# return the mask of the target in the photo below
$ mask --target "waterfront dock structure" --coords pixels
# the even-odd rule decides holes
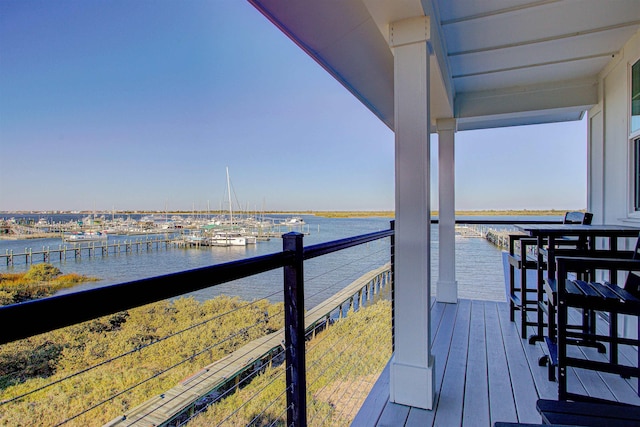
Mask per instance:
[[[17,253],[7,250],[4,254],[0,254],[0,262],[4,263],[8,266],[14,265],[15,261],[24,259],[26,264],[31,264],[38,261],[47,262],[51,262],[57,260],[62,262],[70,257],[77,259],[84,257],[88,257],[116,255],[123,253],[129,253],[156,250],[184,246],[184,241],[180,239],[170,238],[159,238],[155,239],[133,240],[118,241],[111,243],[104,241],[98,243],[94,242],[87,242],[87,244],[77,243],[70,246],[66,245],[60,245],[56,248],[44,247],[40,250],[35,250],[32,248],[25,248],[25,252]]]
[[[483,238],[485,239],[497,247],[508,250],[509,248],[509,235],[522,233],[520,231],[507,229],[499,230],[488,227],[484,225],[470,224],[471,225],[460,226],[456,225],[455,231],[458,236],[469,238]]]
[[[486,240],[498,247],[507,250],[509,249],[509,236],[513,234],[524,234],[520,232],[512,230],[490,230],[486,232],[484,236]]]
[[[249,343],[185,379],[169,390],[148,400],[106,424],[106,427],[164,425],[184,414],[192,415],[198,402],[209,395],[216,396],[217,390],[224,389],[230,385],[238,385],[244,373],[257,371],[272,363],[278,355],[283,355],[284,329],[279,330]],[[328,326],[332,318],[336,317],[340,318],[352,308],[356,309],[373,302],[388,291],[387,287],[391,282],[390,263],[365,274],[337,293],[308,311],[305,316],[305,330],[313,335],[318,328]]]
[[[70,233],[97,232],[110,235],[145,235],[175,233],[197,230],[202,231],[240,231],[261,238],[279,237],[285,233],[293,231],[310,234],[310,227],[303,220],[295,221],[282,221],[275,218],[263,217],[259,219],[252,216],[240,214],[231,218],[223,216],[212,217],[211,215],[202,218],[186,217],[174,215],[170,219],[151,216],[145,216],[138,219],[124,218],[107,219],[103,216],[96,218],[91,217],[76,221],[58,222],[37,221],[12,218],[8,220],[0,218],[0,239],[14,240],[44,238],[63,238]]]

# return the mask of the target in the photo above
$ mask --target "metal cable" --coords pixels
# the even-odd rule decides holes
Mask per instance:
[[[286,413],[290,407],[291,406],[285,406],[284,410],[280,412],[276,418],[268,427],[273,427],[279,420],[280,419],[284,418],[286,423]]]
[[[259,394],[261,393],[276,380],[284,374],[286,373],[287,369],[284,369],[279,373],[272,379],[273,380],[256,392],[234,411],[230,414],[217,425],[219,426],[229,419],[231,417],[237,413]],[[287,387],[285,382],[285,393],[289,387]]]
[[[262,368],[256,368],[246,377],[241,380],[238,384],[222,393],[203,409],[204,411],[209,406],[218,402],[235,390],[239,389],[241,385],[254,378],[254,376],[260,372]],[[282,354],[286,350],[282,349],[279,353],[276,354],[276,357]]]
[[[213,401],[202,408],[196,412],[186,420],[177,426],[182,426],[186,424],[197,415],[201,414],[207,410],[209,406],[218,402],[230,392],[239,388],[238,386],[234,386],[218,397]],[[279,372],[267,386],[271,385],[276,380],[283,374]],[[226,417],[222,422],[226,421],[230,417]],[[246,378],[241,381],[241,383],[247,380],[249,378]],[[286,373],[286,370],[282,371]],[[286,392],[286,387],[285,390]]]
[[[332,347],[328,348],[325,352],[318,356],[314,357],[314,361],[310,367],[314,366],[327,354],[332,351],[335,346],[341,343],[344,339],[351,338],[347,335],[344,336],[334,343]],[[307,349],[307,354],[310,355],[311,351],[317,347],[319,343],[317,343],[311,348]],[[307,382],[311,385],[323,374],[320,374],[313,382]],[[321,338],[323,340],[329,338],[329,333],[325,337]],[[368,337],[373,333],[370,330]]]
[[[342,264],[334,269],[328,270],[317,276],[313,278],[305,278],[305,284],[312,282],[318,278],[330,273],[334,272],[352,265],[358,262],[368,258],[372,258],[373,255],[381,253],[386,251],[386,249],[382,249],[373,253],[369,253],[357,259],[355,259],[348,263]],[[311,295],[307,296],[307,298],[311,298],[316,296],[329,290],[337,286],[336,284],[333,284],[327,287],[326,287]],[[372,260],[370,264],[366,267],[362,267],[357,271],[361,274],[367,271],[370,271],[372,265],[378,264],[378,261]],[[343,282],[349,280],[347,277],[339,282]],[[357,273],[351,273],[351,277]]]
[[[344,335],[339,341],[335,342],[332,346],[327,348],[325,352],[313,358],[313,362],[307,368],[312,368],[318,364],[322,361],[324,356],[332,352],[334,347],[339,344],[343,342],[344,340],[348,338],[348,335]],[[330,363],[327,368],[322,372],[312,381],[308,381],[308,385],[313,385],[324,373],[331,365]],[[337,358],[332,359],[335,361]],[[306,353],[309,354],[309,352]]]
[[[362,341],[362,345],[357,348],[357,351],[353,351],[353,347],[346,347],[343,351],[339,353],[338,357],[334,360],[338,359],[342,359],[342,354],[348,350],[352,350],[351,354],[338,370],[334,374],[326,385],[312,394],[312,396],[316,396],[324,390],[344,369],[356,356],[358,353],[358,351],[366,346],[366,339]],[[352,369],[346,373],[350,374],[353,370],[362,366],[362,360],[358,359],[360,363],[354,365]],[[367,339],[371,337],[375,331],[371,327],[366,337]],[[318,376],[314,382],[314,383],[329,369],[327,368],[322,374]],[[328,367],[333,366],[331,363]],[[313,384],[309,384],[310,386]]]
[[[352,276],[343,279],[337,282],[331,284],[319,290],[313,294],[304,297],[306,301],[317,296],[322,293],[326,293],[331,290],[336,288],[341,289],[345,288],[344,284],[353,282],[356,279]],[[372,269],[377,264],[372,264],[364,267],[361,271],[357,272],[361,275]]]
[[[287,392],[287,388],[285,386],[285,390],[282,392],[264,408],[262,412],[257,415],[250,421],[248,425],[251,425],[271,407],[275,402],[280,400],[285,393]]]
[[[194,381],[192,387],[186,389],[179,393],[171,399],[166,401],[169,402],[174,399],[191,390],[194,386],[199,384],[205,380],[205,378],[203,378],[198,381]],[[243,333],[256,326],[260,324],[258,323],[247,328],[243,328],[239,333]],[[138,417],[135,421],[137,421],[154,412],[155,411],[150,411]],[[213,346],[220,344],[230,339],[238,336],[240,334],[236,334],[229,337],[223,341],[215,344]],[[190,359],[199,355],[203,352],[208,350],[211,348],[208,348],[190,357]],[[223,369],[231,365],[231,360],[227,365],[223,366],[218,372]],[[283,312],[283,310],[275,314],[270,317],[274,317],[279,314]],[[244,355],[249,354],[250,350],[243,354]],[[276,355],[280,355],[284,350],[282,351]]]
[[[114,357],[105,360],[99,363],[86,368],[54,381],[30,391],[7,400],[1,401],[0,406],[13,402],[50,387],[82,374],[86,373],[92,370],[147,348],[188,331],[196,328],[212,321],[250,306],[253,305],[262,300],[260,299],[215,316],[165,336],[149,343],[137,347],[131,350]]]
[[[312,282],[330,273],[332,273],[349,266],[353,265],[358,262],[368,258],[372,258],[372,256],[386,251],[386,249],[382,249],[371,253],[368,253],[359,258],[354,259],[347,263],[341,264],[332,269],[326,270],[313,277],[305,277],[305,283]]]
[[[308,382],[308,385],[311,386],[319,379],[324,375],[327,370],[333,366],[334,366],[334,362],[337,360],[342,359],[343,354],[348,350],[352,351],[352,355],[357,353],[358,352],[353,351],[353,346],[346,346],[342,351],[337,354],[337,355],[327,367],[317,376],[315,380]],[[364,345],[363,343],[363,345],[357,348],[359,351]],[[329,352],[325,352],[322,356],[323,356]],[[371,333],[366,337],[368,338],[371,334]],[[322,358],[318,358],[319,361]],[[331,350],[333,349],[328,349]]]
[[[238,333],[230,336],[223,340],[206,347],[202,350],[158,372],[150,377],[139,382],[115,394],[108,398],[103,400],[80,412],[72,417],[68,418],[60,423],[56,424],[56,426],[62,425],[104,404],[125,393],[130,391],[147,382],[187,362],[219,345],[232,339],[254,327],[259,324],[255,324],[250,327],[241,329]]]
[[[335,400],[337,401],[344,402],[343,398],[347,392],[347,391],[351,390],[351,396],[353,397],[354,394],[356,389],[353,386],[354,382],[352,380],[349,387],[346,387],[342,394]],[[359,359],[357,363],[355,364],[354,365],[352,370],[348,372],[347,371],[347,375],[357,368],[360,368],[364,366],[362,359]],[[323,425],[328,417],[329,417],[330,413],[329,412],[321,422],[320,424]],[[364,377],[363,375],[358,383],[362,384]],[[338,413],[339,416],[345,414],[342,414]]]

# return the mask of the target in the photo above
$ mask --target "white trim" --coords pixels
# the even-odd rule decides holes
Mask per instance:
[[[628,158],[627,165],[627,203],[627,217],[632,220],[640,221],[640,210],[636,210],[635,202],[636,184],[636,174],[640,174],[640,160],[638,165],[635,164],[635,140],[640,141],[640,128],[632,132],[631,128],[632,124],[632,68],[636,63],[640,63],[640,57],[627,62],[627,131],[629,135],[627,145],[627,154]]]
[[[415,366],[403,364],[396,361],[396,355],[391,357],[390,370],[390,400],[395,403],[399,403],[408,406],[416,407],[429,410],[433,409],[433,397],[429,396],[435,396],[435,358],[430,355],[427,367],[419,366]],[[425,407],[425,401],[431,401],[430,405]]]

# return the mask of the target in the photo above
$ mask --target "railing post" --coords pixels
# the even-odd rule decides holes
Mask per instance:
[[[394,233],[390,237],[390,266],[391,276],[390,291],[392,307],[392,320],[392,354],[395,350],[395,274],[394,276],[395,267],[395,220],[390,220],[390,229],[394,231]]]
[[[287,399],[287,425],[293,425],[297,427],[306,427],[306,382],[305,349],[304,302],[303,255],[303,233],[291,232],[283,235],[283,251],[295,253],[292,264],[284,266],[284,294],[286,365]]]

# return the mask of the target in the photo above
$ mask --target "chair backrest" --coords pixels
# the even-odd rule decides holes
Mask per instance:
[[[563,224],[579,224],[590,225],[594,214],[588,212],[570,211],[571,212],[566,212],[564,217]]]
[[[625,290],[633,295],[637,298],[640,298],[640,276],[635,272],[630,271],[625,282],[624,287]],[[633,256],[632,254],[632,259],[636,260],[640,259],[640,235],[635,246]]]
[[[639,236],[635,246],[633,256],[632,254],[632,259],[640,259],[640,236]]]

